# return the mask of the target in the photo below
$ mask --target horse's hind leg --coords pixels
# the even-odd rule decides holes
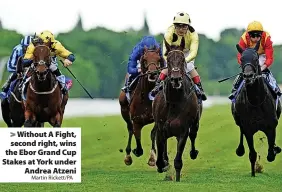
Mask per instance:
[[[271,162],[275,160],[276,153],[277,154],[281,152],[281,148],[277,146],[275,146],[276,133],[276,129],[274,128],[270,129],[268,129],[267,133],[266,131],[266,135],[268,140],[268,146],[269,144],[267,159],[270,163]]]
[[[190,133],[186,132],[185,135],[182,136],[178,138],[177,148],[177,152],[176,156],[174,160],[174,165],[176,172],[176,181],[178,182],[180,181],[180,177],[181,171],[183,165],[182,160],[182,155],[187,141],[188,135]]]
[[[8,127],[13,127],[11,120],[10,115],[9,103],[7,99],[5,99],[1,101],[1,105],[2,113],[3,120],[4,120]]]
[[[197,122],[195,124],[191,126],[191,130],[190,131],[189,136],[191,143],[191,145],[190,158],[194,160],[197,158],[199,152],[200,151],[196,150],[195,145],[195,141],[196,139],[199,126],[199,121],[195,121]]]
[[[123,91],[120,95],[119,100],[121,112],[122,117],[126,123],[127,124],[128,136],[128,140],[126,148],[126,155],[124,161],[125,164],[127,165],[131,165],[132,163],[132,158],[130,154],[131,152],[131,144],[133,133],[133,126],[132,122],[130,118],[129,109],[128,103],[124,92]]]
[[[254,176],[255,176],[255,163],[257,159],[257,153],[254,148],[254,146],[253,135],[249,133],[247,134],[245,134],[246,139],[248,144],[249,150],[249,158],[251,165],[251,171],[252,171],[251,175]]]
[[[151,141],[152,143],[150,155],[148,162],[148,165],[153,167],[154,165],[155,167],[156,161],[156,145],[155,147],[156,140],[156,123],[151,131]]]
[[[240,126],[240,141],[238,146],[236,150],[236,154],[241,157],[242,156],[245,154],[245,151],[243,143],[243,136],[244,136],[242,131]]]

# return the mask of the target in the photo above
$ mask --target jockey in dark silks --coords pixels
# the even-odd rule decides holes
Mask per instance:
[[[129,59],[127,67],[127,72],[129,75],[129,76],[126,80],[125,85],[122,89],[125,93],[130,92],[130,86],[134,79],[139,75],[141,71],[141,67],[139,63],[138,63],[141,57],[144,53],[144,48],[146,47],[149,49],[155,49],[160,48],[160,55],[162,58],[162,50],[156,39],[152,36],[144,36],[141,40],[141,41],[136,44],[131,53]]]
[[[6,98],[7,94],[8,91],[12,81],[13,81],[17,78],[17,74],[16,70],[17,62],[20,57],[24,55],[28,47],[32,40],[32,36],[25,36],[18,45],[14,47],[12,53],[7,62],[7,71],[11,73],[2,88],[2,92],[0,94],[0,98]]]

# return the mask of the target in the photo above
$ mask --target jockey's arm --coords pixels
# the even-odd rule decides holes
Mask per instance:
[[[266,58],[266,60],[264,64],[265,64],[267,68],[271,66],[273,62],[274,58],[273,57],[273,44],[271,40],[270,36],[266,39],[265,43],[265,47],[264,47]]]
[[[170,29],[169,28],[165,34],[164,33],[163,47],[162,54],[165,61],[166,63],[167,61],[167,56],[166,54],[167,50],[165,44],[165,40],[170,46],[172,43],[173,35],[173,31]]]
[[[22,63],[23,67],[27,67],[31,65],[33,61],[33,53],[35,48],[33,44],[31,42],[27,48],[25,55],[24,55]]]
[[[240,37],[240,39],[238,43],[240,47],[244,50],[245,50],[247,46],[242,37]],[[241,65],[241,59],[240,61],[241,57],[241,53],[238,53],[237,56],[237,60],[239,65]]]
[[[197,55],[198,51],[199,43],[199,38],[197,33],[196,32],[192,32],[194,33],[191,33],[191,43],[190,47],[189,54],[185,59],[186,62],[188,63],[195,59]]]
[[[18,50],[15,48],[14,48],[12,53],[7,62],[7,67],[8,71],[16,70],[16,65],[19,55],[19,50]]]
[[[137,61],[138,60],[140,59],[139,49],[141,49],[137,46],[135,46],[129,58],[127,69],[128,73],[131,74],[136,75],[138,74]]]
[[[66,49],[61,43],[57,41],[57,42],[54,43],[55,54],[61,57],[62,58],[67,59],[72,62],[76,61],[75,60],[75,57],[73,53]]]

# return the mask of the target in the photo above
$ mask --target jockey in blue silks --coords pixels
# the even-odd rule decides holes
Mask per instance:
[[[131,53],[129,59],[127,67],[127,72],[129,75],[128,79],[126,79],[125,85],[122,89],[125,93],[130,92],[130,86],[134,79],[136,79],[141,72],[141,66],[139,62],[141,57],[144,53],[144,51],[145,45],[149,50],[151,49],[155,49],[160,48],[160,55],[162,58],[162,51],[161,47],[157,41],[154,36],[144,36],[141,40],[141,41],[136,44]]]
[[[18,58],[24,55],[28,46],[31,42],[33,37],[31,36],[25,36],[18,45],[14,47],[12,53],[7,62],[7,71],[11,73],[2,88],[2,92],[0,93],[0,97],[3,98],[5,98],[9,89],[11,82],[15,80],[17,78],[17,74],[16,69]]]

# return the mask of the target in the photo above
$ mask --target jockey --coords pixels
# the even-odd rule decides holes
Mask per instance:
[[[32,36],[25,36],[18,45],[14,47],[12,53],[7,62],[7,71],[11,73],[8,78],[8,79],[5,83],[2,88],[2,92],[0,93],[1,97],[3,97],[5,98],[9,89],[11,82],[15,80],[17,77],[17,70],[16,72],[17,63],[18,59],[26,53],[27,48],[32,40]]]
[[[201,93],[202,100],[206,100],[207,98],[203,90],[201,83],[200,77],[194,66],[194,61],[197,55],[198,50],[199,40],[198,35],[194,28],[191,26],[191,22],[190,17],[187,13],[182,12],[178,12],[180,13],[177,13],[173,20],[173,25],[170,26],[167,30],[164,36],[167,42],[171,45],[177,45],[179,46],[181,42],[181,37],[185,37],[185,47],[184,51],[186,63],[185,70],[187,71],[185,72],[190,74],[193,81],[198,87],[200,89]],[[155,88],[152,90],[151,95],[154,97],[160,89],[162,84],[161,85],[161,81],[165,80],[166,77],[168,72],[168,69],[163,69],[157,81]],[[163,55],[165,55],[166,51],[165,45],[163,42]],[[166,55],[164,58],[165,58],[166,61]]]
[[[144,36],[141,40],[141,41],[136,44],[131,53],[129,59],[127,67],[127,71],[129,75],[129,76],[126,80],[125,85],[122,89],[122,91],[124,91],[126,93],[130,92],[130,86],[133,80],[139,75],[141,71],[141,67],[139,63],[138,62],[143,54],[145,46],[149,49],[155,49],[160,48],[160,55],[162,58],[162,51],[161,47],[158,43],[156,39],[152,36]]]
[[[38,37],[44,44],[45,45],[49,47],[51,51],[51,62],[50,69],[60,83],[61,85],[63,94],[66,94],[67,90],[67,88],[65,84],[65,77],[60,71],[58,67],[57,60],[57,56],[64,58],[64,66],[66,67],[70,65],[74,62],[75,58],[74,54],[67,50],[59,41],[55,40],[54,36],[50,31],[46,30],[42,32],[41,32]],[[32,42],[28,47],[25,55],[23,60],[23,64],[26,66],[27,65],[31,65],[33,60],[33,52],[35,48],[34,44]]]
[[[281,94],[280,90],[277,84],[275,79],[272,74],[269,70],[268,68],[272,65],[273,61],[273,47],[270,34],[268,32],[264,31],[263,27],[261,23],[257,21],[252,21],[254,22],[249,23],[247,29],[240,38],[239,43],[238,43],[242,49],[250,48],[254,48],[257,42],[261,40],[260,46],[258,51],[259,57],[259,63],[261,67],[261,71],[268,72],[269,77],[270,81],[274,84],[273,88],[275,92],[279,97]],[[230,95],[229,94],[229,99],[231,100],[235,98],[235,93],[241,83],[243,79],[242,75],[238,75],[235,79],[233,84],[233,88]],[[241,55],[239,52],[237,55],[238,64],[241,64]]]

